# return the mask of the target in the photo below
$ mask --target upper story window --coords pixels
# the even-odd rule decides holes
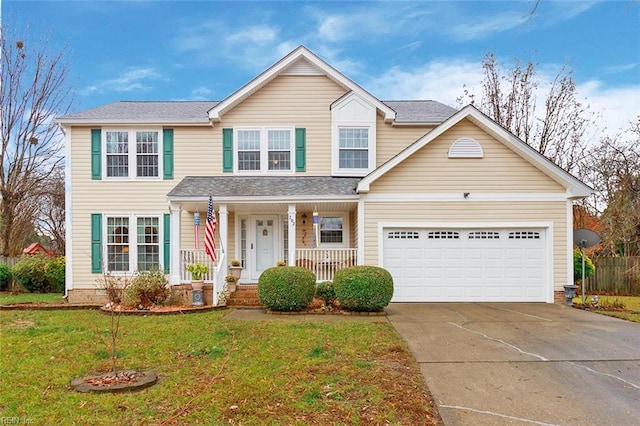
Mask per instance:
[[[353,92],[344,96],[332,104],[332,174],[338,176],[365,176],[375,168],[376,128],[376,107]]]
[[[236,129],[237,150],[236,152],[237,170],[241,172],[289,172],[293,171],[292,159],[293,137],[293,128],[261,128],[259,129]]]
[[[339,169],[369,169],[369,128],[339,128]]]
[[[161,138],[161,133],[156,130],[108,130],[104,132],[105,156],[105,162],[106,166],[105,177],[110,178],[159,178],[161,174],[160,166]]]

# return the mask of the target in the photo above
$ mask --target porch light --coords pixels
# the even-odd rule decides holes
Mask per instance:
[[[305,226],[307,218],[307,214],[305,213],[304,212],[301,216],[303,226],[304,224]]]

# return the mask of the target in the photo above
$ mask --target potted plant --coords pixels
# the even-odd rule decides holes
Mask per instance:
[[[193,264],[189,264],[186,268],[188,272],[190,272],[192,279],[191,284],[193,290],[202,290],[203,282],[203,276],[208,273],[208,268],[205,264],[201,263],[194,263]]]
[[[238,279],[235,275],[229,274],[225,277],[225,283],[226,281],[228,291],[233,293],[236,289],[236,284],[238,280]]]
[[[239,279],[242,271],[241,262],[235,259],[230,261],[229,270],[229,274],[235,276],[236,278],[236,283]]]

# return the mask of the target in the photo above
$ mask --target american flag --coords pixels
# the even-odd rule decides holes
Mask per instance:
[[[212,196],[209,196],[209,199],[204,239],[205,251],[210,258],[215,263],[216,259],[216,255],[215,232],[217,223],[216,218],[214,211]]]

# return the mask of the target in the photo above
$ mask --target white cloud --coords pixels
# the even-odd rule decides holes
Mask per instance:
[[[133,68],[116,77],[99,81],[79,91],[80,94],[85,96],[98,93],[113,92],[129,92],[150,91],[153,87],[151,84],[152,81],[160,79],[161,75],[154,68],[148,67],[146,68]]]
[[[193,100],[208,100],[212,92],[212,90],[207,87],[203,86],[200,86],[195,88],[191,90],[191,94],[190,99]]]
[[[415,68],[406,68],[394,67],[387,70],[381,75],[363,83],[363,87],[379,98],[387,100],[431,99],[456,107],[456,99],[462,95],[464,88],[479,98],[482,94],[480,83],[483,77],[480,63],[459,58],[433,60]],[[591,129],[588,137],[594,137],[600,131],[610,135],[614,135],[630,128],[629,123],[637,120],[640,113],[640,85],[605,87],[598,79],[577,84],[577,97],[580,102],[589,106],[589,111],[598,115],[597,123],[598,129]],[[546,65],[538,68],[537,77],[540,83],[536,95],[538,112],[542,111],[544,101],[552,81],[560,67],[556,65]]]
[[[481,19],[468,20],[461,24],[457,24],[447,28],[443,28],[451,37],[459,41],[466,41],[493,36],[494,34],[503,32],[521,26],[526,23],[529,18],[518,11],[504,13],[491,17],[484,17]]]

